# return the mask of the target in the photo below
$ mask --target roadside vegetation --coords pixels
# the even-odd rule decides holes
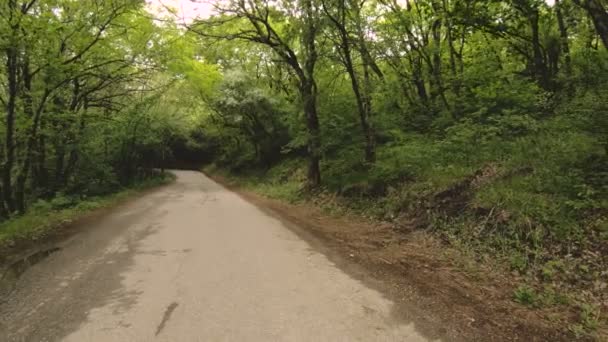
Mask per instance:
[[[519,281],[511,300],[531,308],[554,307],[563,312],[558,318],[574,337],[606,337],[608,301],[608,6],[604,0],[379,0],[217,1],[212,16],[185,23],[171,9],[163,14],[138,0],[9,0],[0,4],[0,101],[4,113],[0,125],[0,240],[15,236],[37,236],[51,222],[100,204],[101,198],[155,178],[159,168],[207,163],[209,172],[222,173],[263,194],[291,202],[307,201],[334,213],[355,213],[377,221],[391,222],[397,231],[422,231],[467,254],[480,263],[495,265]]]
[[[121,190],[115,190],[111,194],[87,198],[77,197],[57,196],[50,200],[39,200],[31,206],[26,213],[0,223],[0,251],[13,250],[21,245],[30,245],[34,242],[41,241],[48,237],[57,234],[56,230],[62,227],[87,216],[100,209],[110,207],[140,193],[145,190],[171,182],[175,177],[170,173],[158,174]],[[0,256],[0,260],[2,260],[4,256]]]
[[[469,255],[480,263],[495,264],[521,284],[513,290],[513,301],[532,308],[555,308],[573,337],[605,336],[608,295],[608,58],[607,5],[601,1],[367,1],[361,2],[304,0],[290,3],[232,1],[220,6],[218,15],[191,25],[191,30],[208,47],[205,57],[223,68],[215,95],[207,102],[209,111],[202,127],[205,148],[215,161],[206,171],[224,175],[243,186],[266,195],[291,202],[306,201],[338,214],[347,212],[394,224],[395,229],[425,231]]]
[[[198,121],[193,104],[180,99],[184,82],[179,77],[185,67],[196,68],[198,64],[192,55],[187,55],[188,42],[174,25],[158,26],[141,1],[123,0],[73,1],[69,0],[39,1],[8,0],[0,3],[0,102],[3,113],[0,128],[0,247],[21,241],[41,238],[59,223],[115,201],[138,189],[165,181],[168,177],[160,170],[172,164],[176,153],[187,154],[191,129]]]

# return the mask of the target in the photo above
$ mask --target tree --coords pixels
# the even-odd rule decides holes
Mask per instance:
[[[320,160],[321,156],[321,141],[319,120],[317,110],[317,86],[315,80],[315,68],[318,57],[316,40],[319,32],[318,9],[313,0],[300,0],[293,5],[283,2],[279,8],[271,7],[270,1],[260,0],[252,1],[237,0],[217,9],[223,15],[199,23],[190,28],[194,32],[207,37],[226,39],[239,39],[267,46],[289,67],[296,80],[307,128],[308,164],[308,187],[313,188],[319,186],[321,182]],[[298,13],[294,16],[297,21],[293,24],[287,20],[287,13]],[[208,30],[213,27],[220,27],[228,31],[218,33]],[[289,30],[301,30],[301,35],[294,36]]]
[[[594,24],[596,30],[606,49],[608,49],[608,10],[605,4],[602,4],[601,0],[573,0],[576,4],[585,10],[591,18]]]
[[[348,73],[351,82],[352,90],[356,100],[359,114],[360,123],[365,139],[365,161],[372,164],[375,160],[375,144],[376,139],[373,127],[372,118],[373,109],[372,104],[372,93],[371,74],[373,70],[380,77],[384,76],[370,55],[364,35],[364,19],[361,12],[365,2],[339,0],[331,2],[322,0],[322,9],[336,32],[335,36],[330,36],[337,46],[339,59]],[[358,59],[362,67],[360,72],[355,64],[357,57],[354,50],[359,53]]]
[[[88,142],[100,133],[92,131],[88,127],[101,127],[100,122],[128,112],[129,102],[133,102],[142,94],[155,92],[165,85],[152,83],[152,75],[160,71],[159,67],[164,50],[159,48],[163,29],[155,25],[142,12],[142,2],[137,0],[92,1],[76,5],[72,0],[38,1],[34,0],[24,1],[11,0],[0,5],[0,45],[3,68],[0,74],[0,97],[6,117],[1,127],[4,146],[0,153],[3,160],[0,213],[4,217],[25,212],[28,204],[40,197],[52,197],[68,188],[83,167],[83,159],[93,152]],[[128,31],[127,27],[138,27]]]

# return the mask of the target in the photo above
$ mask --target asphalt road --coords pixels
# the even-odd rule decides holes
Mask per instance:
[[[393,313],[393,303],[381,294],[349,276],[276,219],[196,171],[175,171],[178,179],[175,183],[144,195],[87,224],[83,231],[63,243],[61,249],[28,270],[20,279],[14,292],[0,307],[0,340],[7,341],[274,341],[426,341],[411,324],[399,320]]]

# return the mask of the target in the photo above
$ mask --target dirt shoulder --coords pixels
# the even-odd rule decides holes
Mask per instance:
[[[574,339],[559,322],[550,320],[551,311],[526,308],[513,301],[514,282],[510,274],[502,274],[455,251],[423,231],[400,231],[389,223],[374,222],[358,216],[333,217],[311,204],[291,204],[268,198],[235,186],[216,176],[215,180],[228,187],[269,214],[281,220],[296,233],[327,255],[335,263],[352,276],[381,291],[394,300],[399,314],[413,320],[427,335],[448,340],[479,341],[569,341]]]

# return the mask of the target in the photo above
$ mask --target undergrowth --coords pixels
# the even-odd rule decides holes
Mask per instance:
[[[176,177],[170,173],[166,173],[138,182],[131,186],[103,196],[83,198],[79,196],[73,196],[59,195],[48,201],[40,200],[33,204],[24,215],[17,216],[0,223],[0,249],[7,248],[24,241],[33,241],[41,239],[48,235],[57,227],[81,217],[97,209],[107,207],[126,199],[141,191],[170,182]]]
[[[412,228],[426,229],[458,249],[465,249],[480,260],[489,260],[516,274],[521,284],[514,291],[514,301],[533,308],[560,307],[580,313],[578,321],[570,326],[570,330],[577,335],[593,334],[601,324],[605,324],[608,284],[608,177],[602,177],[608,169],[608,157],[605,149],[583,130],[567,130],[573,123],[564,117],[541,121],[522,117],[508,125],[515,125],[521,134],[509,134],[508,140],[497,130],[487,132],[471,123],[461,124],[440,139],[419,135],[395,134],[390,142],[379,147],[377,161],[374,165],[365,165],[355,154],[356,146],[325,157],[323,165],[324,188],[313,194],[304,192],[305,164],[300,158],[285,159],[269,169],[234,173],[222,171],[223,175],[240,186],[269,197],[291,202],[309,200],[329,211],[339,214],[348,211],[374,219],[394,222],[395,226],[408,225]],[[220,171],[208,169],[212,174]]]

